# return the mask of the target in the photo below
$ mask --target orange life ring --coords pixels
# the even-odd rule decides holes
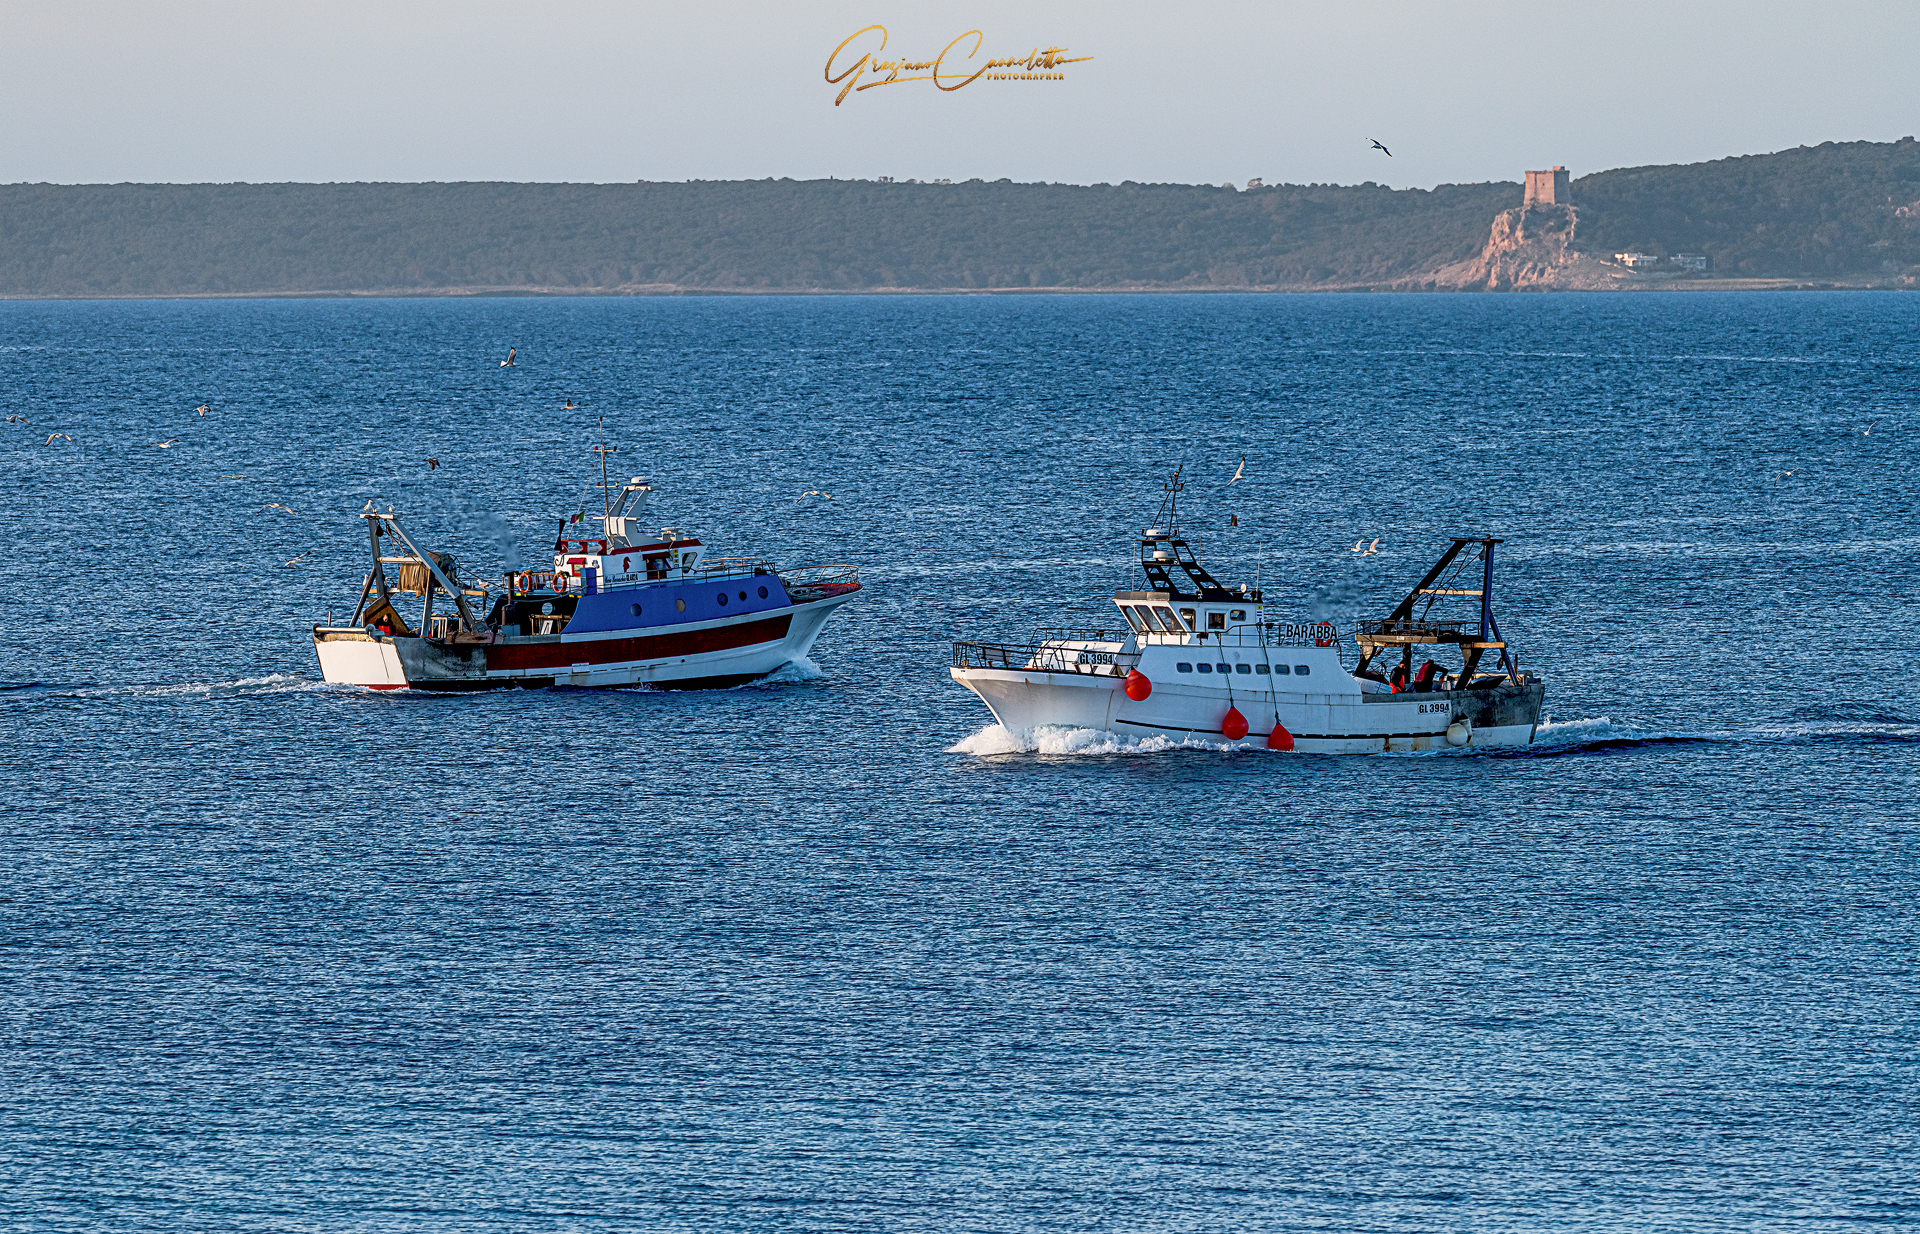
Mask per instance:
[[[567,576],[560,573],[555,573],[553,580],[552,590],[557,594],[564,594],[567,589]]]

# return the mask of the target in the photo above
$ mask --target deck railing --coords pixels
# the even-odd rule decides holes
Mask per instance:
[[[776,571],[791,598],[801,602],[847,591],[859,587],[859,572],[855,565],[833,564],[783,569]]]
[[[858,570],[852,566],[805,567],[794,570],[780,570],[764,558],[710,558],[686,573],[674,567],[660,577],[607,580],[603,577],[596,584],[595,593],[624,591],[675,583],[701,583],[749,577],[774,575],[780,577],[791,596],[797,589],[831,591],[835,585],[858,584]],[[512,582],[516,594],[544,594],[552,591],[556,576],[555,571],[513,571]],[[579,595],[579,582],[570,582],[569,590]]]
[[[1122,677],[1140,662],[1140,654],[1082,648],[1045,640],[1016,644],[957,642],[952,643],[952,665],[957,668],[1003,669]]]
[[[1123,625],[1113,627],[1099,628],[1077,627],[1047,628],[1036,631],[1033,641],[1037,643],[1044,642],[1064,642],[1123,643],[1132,636],[1132,631]]]
[[[1423,635],[1442,635],[1463,636],[1469,633],[1478,635],[1479,623],[1457,620],[1427,620],[1411,618],[1363,620],[1356,625],[1356,636],[1405,637]]]

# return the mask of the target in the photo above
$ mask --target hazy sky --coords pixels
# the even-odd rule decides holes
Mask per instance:
[[[0,181],[670,180],[781,177],[1011,178],[1018,181],[1381,182],[1401,186],[1517,178],[1523,169],[1564,163],[1577,175],[1609,167],[1702,160],[1836,140],[1889,140],[1920,131],[1920,0],[1788,4],[1734,0],[1705,3],[1219,3],[1185,4],[869,0],[815,3],[223,3],[3,0],[0,54]],[[872,22],[888,27],[887,52],[928,59],[969,29],[985,32],[979,60],[1058,45],[1094,60],[1066,67],[1064,82],[979,82],[946,94],[923,81],[862,91],[835,108],[824,64],[839,41]],[[1376,136],[1394,151],[1390,160],[1367,146]]]

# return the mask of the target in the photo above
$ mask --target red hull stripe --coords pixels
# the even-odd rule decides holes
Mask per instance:
[[[745,647],[785,639],[791,623],[791,613],[742,624],[655,635],[542,644],[497,644],[487,648],[486,668],[490,671],[567,669],[578,663],[598,665],[665,659]]]

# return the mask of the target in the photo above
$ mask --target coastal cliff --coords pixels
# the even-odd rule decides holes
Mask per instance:
[[[1504,210],[1494,217],[1488,241],[1477,257],[1443,266],[1427,276],[1406,281],[1405,286],[1429,290],[1589,290],[1617,286],[1617,275],[1594,258],[1576,251],[1573,246],[1579,219],[1579,208],[1571,205],[1535,205]]]

